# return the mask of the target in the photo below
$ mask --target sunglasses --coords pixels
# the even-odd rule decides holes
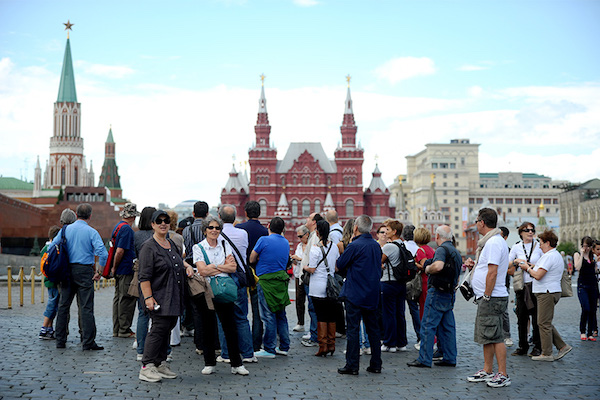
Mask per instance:
[[[305,234],[303,235],[297,235],[297,237],[301,239],[302,238],[306,235]]]
[[[525,228],[527,229],[523,229],[522,232],[529,232],[534,233],[536,232],[535,229],[531,228]]]
[[[223,229],[219,226],[207,226],[207,229],[210,230],[220,230]]]
[[[155,221],[156,224],[159,225],[163,223],[164,222],[166,224],[170,224],[171,221],[169,217],[165,218],[157,218]]]
[[[376,233],[380,234],[384,234],[387,232],[383,231],[380,231]]]

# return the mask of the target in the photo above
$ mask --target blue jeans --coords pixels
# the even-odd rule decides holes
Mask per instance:
[[[359,334],[359,340],[360,348],[367,349],[365,348],[370,348],[369,338],[363,321],[361,319]]]
[[[598,330],[597,319],[596,315],[598,296],[598,286],[597,285],[578,284],[577,291],[582,311],[581,310],[580,325],[580,333],[585,334],[586,332],[588,336],[592,336],[593,332]]]
[[[346,300],[345,305],[346,305],[347,337],[346,366],[349,370],[359,370],[359,350],[360,352],[359,337],[360,323],[362,318],[367,331],[371,349],[371,353],[370,366],[376,369],[380,369],[382,364],[381,355],[380,336],[379,329],[377,325],[376,310],[370,310],[359,307]]]
[[[417,337],[417,341],[421,340],[420,334],[421,326],[421,322],[419,310],[419,305],[418,301],[407,300],[412,321],[414,330]]]
[[[438,338],[438,347],[443,347],[439,350],[443,353],[443,360],[451,364],[456,364],[457,359],[456,328],[453,310],[455,299],[455,293],[445,293],[433,288],[428,288],[424,309],[423,319],[421,322],[421,343],[419,353],[418,361],[423,364],[429,366],[432,364],[434,340],[437,332]]]
[[[252,287],[249,291],[251,303],[252,313],[252,335],[253,347],[255,351],[259,351],[262,345],[263,329],[263,325],[261,320],[260,315],[258,300],[257,289]]]
[[[144,346],[148,332],[149,322],[150,318],[148,313],[146,310],[146,306],[142,303],[141,298],[138,298],[138,315],[136,331],[137,349],[137,354],[143,354],[144,350]]]
[[[314,342],[318,342],[317,329],[317,317],[312,299],[309,295],[309,286],[305,284],[305,289],[306,295],[308,299],[308,309],[310,320],[310,336],[311,334],[310,340]]]
[[[56,287],[48,288],[48,302],[44,313],[42,314],[46,317],[51,320],[53,320],[57,314],[58,308],[59,299],[60,299],[59,289],[55,286]]]
[[[383,340],[383,344],[389,347],[403,347],[407,345],[405,309],[406,293],[406,286],[404,282],[390,281],[390,282],[381,282],[382,300],[383,324],[384,329]]]
[[[259,283],[257,286],[257,291],[259,303],[261,320],[262,320],[264,327],[263,347],[268,352],[274,354],[276,353],[275,349],[277,344],[277,337],[279,334],[280,346],[281,351],[288,351],[290,347],[289,329],[285,309],[274,313],[269,308],[265,298],[264,293]]]
[[[248,300],[247,287],[238,288],[238,297],[234,304],[234,320],[237,331],[239,350],[243,358],[252,358],[254,352],[249,322],[247,317],[248,313]],[[218,334],[223,358],[229,359],[229,356],[227,344],[220,320],[218,322]]]

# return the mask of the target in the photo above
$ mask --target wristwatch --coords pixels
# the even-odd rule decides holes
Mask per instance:
[[[491,300],[491,296],[489,295],[484,294],[483,297],[483,298],[485,301],[489,301]]]

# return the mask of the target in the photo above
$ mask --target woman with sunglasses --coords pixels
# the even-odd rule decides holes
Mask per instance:
[[[388,239],[387,233],[388,229],[385,224],[379,227],[377,231],[377,241],[382,248],[385,244],[390,242],[389,237]]]
[[[577,284],[577,291],[582,310],[580,320],[581,341],[596,341],[598,330],[596,313],[599,294],[597,277],[596,276],[596,264],[593,251],[594,245],[593,239],[586,235],[581,241],[581,247],[580,252],[574,254],[574,264],[575,268],[579,273]]]
[[[141,296],[152,320],[152,326],[146,338],[142,360],[142,367],[139,374],[139,379],[150,382],[157,382],[163,379],[173,379],[178,376],[171,371],[166,361],[171,331],[177,322],[178,317],[183,313],[184,303],[183,299],[185,280],[184,275],[192,276],[193,272],[192,267],[184,263],[180,251],[171,239],[167,239],[170,221],[168,214],[162,210],[157,210],[152,214],[151,225],[154,232],[151,238],[144,242],[139,254],[139,276]]]
[[[529,347],[528,338],[528,325],[531,316],[531,327],[533,339],[533,349],[529,355],[538,357],[541,353],[541,344],[537,319],[537,301],[532,291],[533,279],[531,275],[525,269],[521,269],[522,266],[528,265],[533,268],[541,257],[543,253],[537,240],[534,239],[535,231],[534,223],[524,222],[518,227],[518,233],[522,240],[516,243],[511,249],[509,256],[509,265],[508,274],[513,275],[522,273],[523,279],[523,289],[519,290],[515,290],[516,300],[516,309],[519,340],[519,346],[511,355],[516,356],[527,355]]]
[[[202,375],[209,375],[215,372],[216,366],[216,354],[215,349],[217,326],[217,315],[221,324],[229,352],[232,374],[248,375],[249,371],[242,365],[242,359],[239,349],[237,331],[234,318],[234,302],[219,302],[215,301],[208,305],[204,296],[195,296],[192,300],[199,311],[202,319],[203,351],[205,366],[202,371]],[[203,232],[206,239],[193,246],[193,260],[198,272],[209,280],[219,276],[226,277],[235,272],[237,267],[230,245],[220,236],[223,226],[222,220],[210,214],[203,220]]]
[[[305,250],[307,245],[309,234],[309,229],[304,225],[302,225],[296,229],[297,236],[300,240],[294,253],[291,257],[294,267],[293,266],[295,281],[296,295],[295,304],[296,302],[297,324],[292,330],[296,332],[304,332],[304,323],[305,311],[306,293],[304,285],[300,285],[300,278],[303,272],[302,271],[300,265]]]

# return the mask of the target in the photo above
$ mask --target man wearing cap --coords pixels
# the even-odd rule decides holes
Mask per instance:
[[[135,257],[134,233],[131,227],[139,214],[136,204],[132,203],[126,203],[120,214],[122,220],[114,227],[111,237],[115,237],[114,245],[115,249],[114,261],[111,270],[111,274],[115,279],[115,292],[113,300],[113,337],[128,338],[135,337],[135,333],[131,329],[137,299],[128,295],[128,290],[133,277],[133,264]]]

